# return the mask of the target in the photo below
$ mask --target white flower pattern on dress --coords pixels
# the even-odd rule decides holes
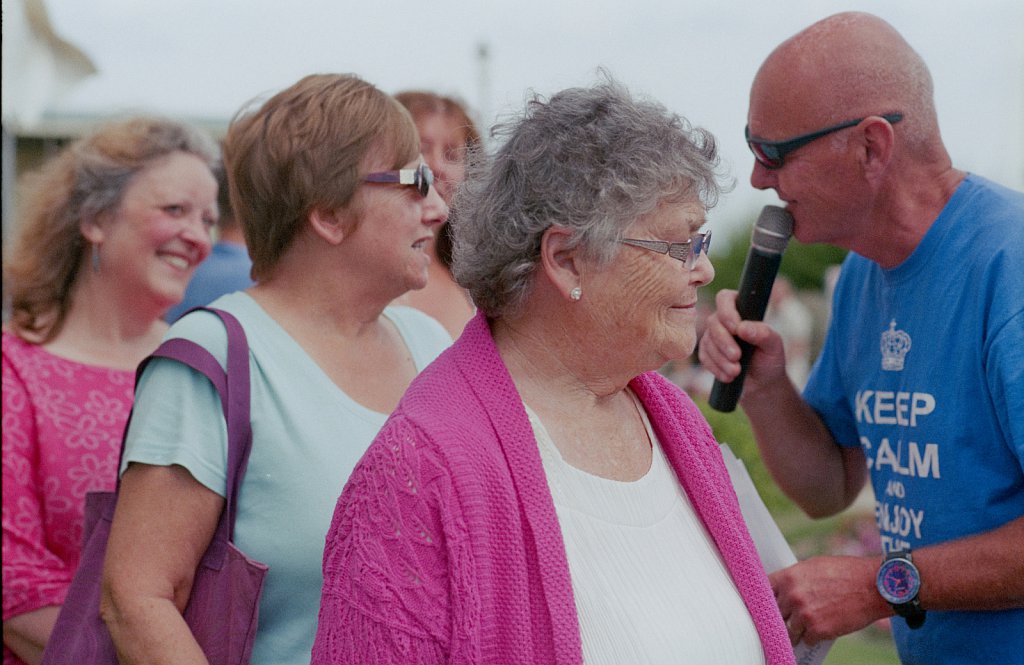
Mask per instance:
[[[2,573],[4,617],[62,603],[79,559],[83,529],[84,501],[87,492],[112,490],[116,483],[117,464],[123,432],[133,398],[134,372],[87,365],[58,357],[9,333],[2,334],[2,424],[3,508]],[[5,647],[3,665],[15,665],[22,662]]]

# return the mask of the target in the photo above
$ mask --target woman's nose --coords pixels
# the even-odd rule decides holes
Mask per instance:
[[[431,186],[422,206],[422,222],[427,225],[440,224],[446,221],[449,214],[449,210],[447,205],[441,196],[436,186]]]
[[[697,287],[705,286],[713,281],[715,274],[715,270],[711,261],[707,254],[702,252],[698,257],[691,271],[691,279],[696,282]]]
[[[200,251],[204,256],[209,253],[212,243],[211,229],[212,225],[200,214],[198,215],[189,215],[181,233],[181,237],[188,242],[198,247]]]

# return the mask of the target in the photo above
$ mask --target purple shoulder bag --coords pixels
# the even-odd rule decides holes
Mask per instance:
[[[200,308],[218,315],[227,329],[228,352],[226,373],[212,355],[199,345],[184,339],[169,339],[139,365],[135,384],[149,361],[156,357],[170,358],[186,364],[209,378],[221,398],[228,434],[228,472],[226,501],[216,532],[198,567],[184,617],[211,665],[248,665],[258,624],[259,601],[267,566],[249,558],[232,544],[237,495],[246,469],[252,441],[250,408],[249,351],[244,331],[235,317],[221,309]],[[83,548],[79,565],[43,655],[43,665],[117,665],[118,661],[108,630],[99,613],[100,591],[103,563],[117,496],[116,491],[91,493],[86,498]]]

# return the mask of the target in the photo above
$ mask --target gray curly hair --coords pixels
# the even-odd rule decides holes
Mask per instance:
[[[453,202],[454,261],[453,273],[459,284],[468,289],[477,307],[493,318],[513,314],[527,298],[538,263],[542,234],[554,224],[573,230],[572,244],[603,265],[612,260],[621,247],[617,242],[630,224],[664,202],[681,202],[697,197],[709,209],[725,189],[714,137],[653,100],[634,98],[624,86],[607,77],[593,87],[565,89],[546,100],[534,93],[521,116],[496,126],[491,135],[505,141],[492,157],[476,150],[470,159],[469,174]]]

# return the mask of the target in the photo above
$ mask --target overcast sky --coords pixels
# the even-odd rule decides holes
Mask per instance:
[[[852,8],[872,12],[892,23],[924,57],[935,79],[940,124],[955,164],[1018,189],[1024,189],[1024,3],[1020,0],[699,0],[428,0],[174,0],[46,0],[55,32],[88,53],[100,72],[80,85],[58,106],[62,112],[103,114],[150,110],[172,115],[228,118],[249,99],[279,90],[309,72],[354,72],[390,93],[414,86],[463,97],[488,126],[497,115],[518,109],[529,89],[546,95],[565,87],[591,84],[600,65],[633,90],[651,96],[715,134],[738,187],[709,216],[714,229],[751,221],[762,204],[777,202],[773,194],[753,191],[748,181],[751,159],[742,137],[750,82],[761,61],[778,43],[819,18]],[[486,44],[489,56],[483,68],[477,54],[480,44]]]

